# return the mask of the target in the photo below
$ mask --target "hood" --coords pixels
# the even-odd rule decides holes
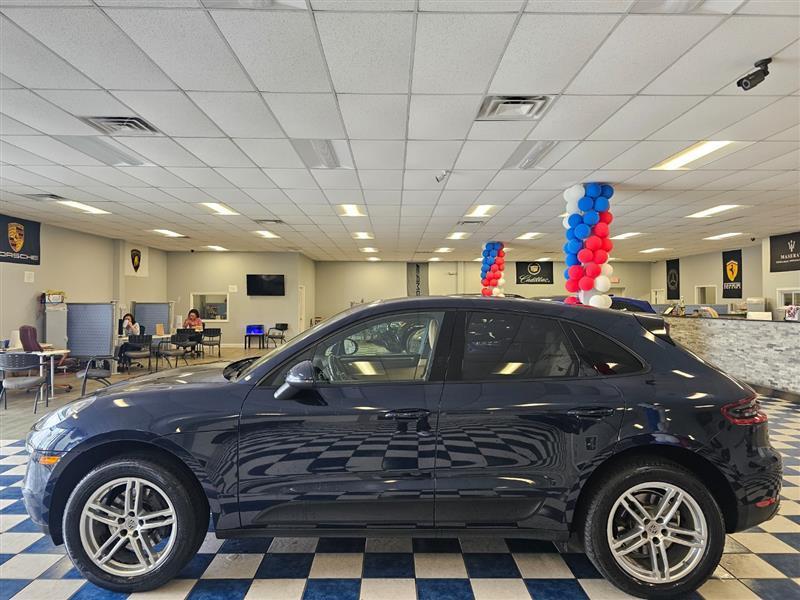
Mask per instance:
[[[168,389],[178,386],[182,387],[194,384],[221,384],[229,382],[222,373],[229,362],[215,362],[206,364],[183,367],[142,375],[110,386],[96,391],[95,395],[99,396],[123,392],[132,392],[159,389]]]

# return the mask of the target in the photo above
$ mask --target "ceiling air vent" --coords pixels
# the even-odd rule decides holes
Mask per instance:
[[[153,135],[161,133],[155,127],[140,117],[112,117],[99,116],[95,117],[79,117],[82,121],[105,134],[110,135]]]
[[[467,226],[474,225],[478,226],[483,225],[485,224],[483,220],[462,220],[457,222],[458,225]]]
[[[22,196],[38,201],[57,201],[66,200],[66,198],[53,194],[43,193],[45,194],[25,194]]]
[[[552,98],[548,96],[487,96],[484,100],[478,113],[476,120],[498,120],[503,121],[526,120],[537,120]]]
[[[269,225],[283,225],[284,223],[282,220],[278,219],[256,219],[255,222],[259,224]]]

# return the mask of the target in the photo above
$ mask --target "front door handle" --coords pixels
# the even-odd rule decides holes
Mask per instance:
[[[614,413],[614,409],[610,407],[585,407],[583,408],[577,408],[568,411],[567,415],[586,418],[600,418],[612,416]]]
[[[430,410],[420,409],[396,409],[384,413],[384,418],[405,421],[413,421],[427,419],[430,414]]]

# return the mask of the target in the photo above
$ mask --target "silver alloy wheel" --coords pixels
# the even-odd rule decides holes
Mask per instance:
[[[170,554],[176,538],[176,517],[174,508],[167,494],[154,483],[138,477],[126,477],[107,482],[94,491],[83,507],[80,519],[80,536],[84,550],[95,565],[113,575],[130,577],[145,574],[152,571],[162,564]]]
[[[705,516],[694,498],[677,485],[661,482],[647,482],[631,487],[618,498],[610,512],[607,525],[607,538],[610,550],[617,564],[629,574],[643,582],[658,584],[672,583],[690,574],[702,559],[705,554],[708,543],[708,530]]]

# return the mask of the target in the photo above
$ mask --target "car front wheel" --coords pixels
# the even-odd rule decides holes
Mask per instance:
[[[99,586],[115,591],[128,593],[145,591],[159,587],[174,577],[195,553],[204,537],[207,521],[199,502],[193,498],[185,477],[156,459],[132,456],[115,458],[96,467],[80,481],[67,502],[63,523],[64,539],[70,558],[83,576]]]
[[[587,508],[583,534],[586,553],[601,573],[623,591],[639,597],[664,598],[687,593],[697,588],[712,574],[720,559],[724,547],[725,531],[721,512],[712,494],[694,475],[675,463],[658,459],[640,459],[618,470],[593,492]]]

